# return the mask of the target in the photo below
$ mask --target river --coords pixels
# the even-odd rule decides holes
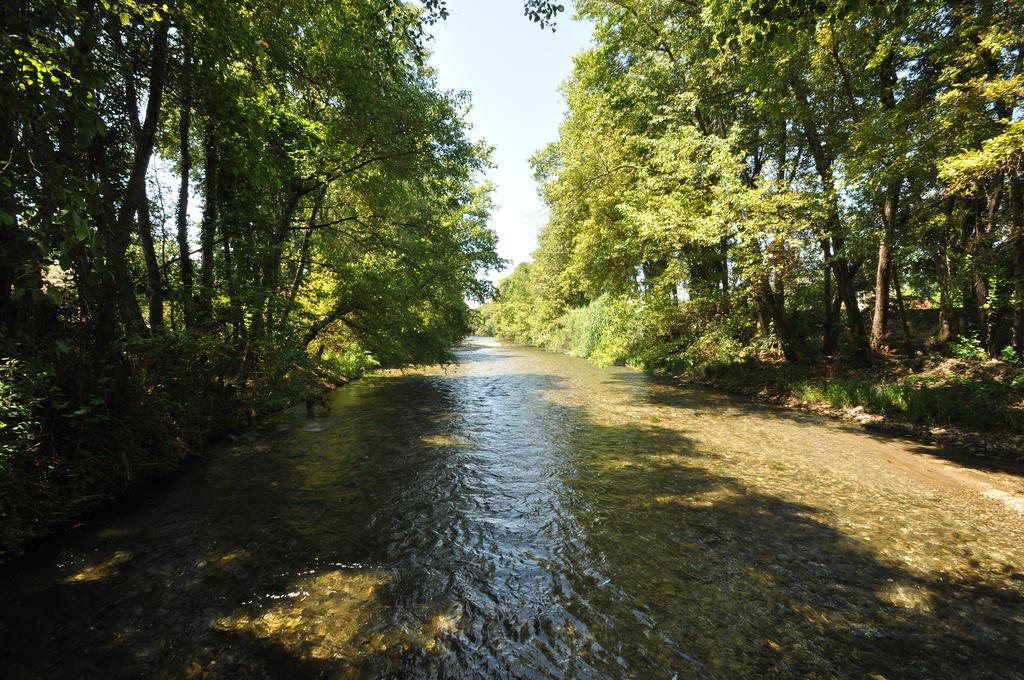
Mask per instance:
[[[459,348],[457,365],[376,374],[333,392],[328,413],[310,419],[292,412],[265,431],[220,449],[122,515],[80,530],[64,547],[0,584],[0,662],[8,678],[722,678],[1024,678],[1024,477],[951,458],[925,445],[896,440],[814,416],[760,406],[710,390],[673,385],[625,368],[602,368],[565,356],[476,337]]]

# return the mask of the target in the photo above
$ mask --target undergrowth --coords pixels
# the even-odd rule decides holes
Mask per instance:
[[[713,380],[717,383],[751,392],[763,390],[776,395],[789,395],[808,402],[825,404],[838,408],[862,407],[871,412],[900,418],[921,425],[957,425],[979,429],[998,428],[1024,432],[1024,410],[1020,405],[1024,399],[1018,376],[1001,379],[971,373],[913,374],[893,378],[884,369],[851,371],[846,375],[823,375],[814,367],[762,361],[750,358],[740,362],[707,364],[685,373],[691,377]]]
[[[1024,371],[1011,348],[1003,352],[1002,369],[991,375],[979,367],[993,365],[976,337],[966,335],[944,349],[957,368],[935,372],[919,372],[925,359],[942,364],[943,355],[920,357],[918,373],[908,371],[910,363],[882,362],[868,368],[854,368],[839,361],[814,364],[784,361],[775,336],[752,328],[734,301],[731,306],[704,300],[658,304],[628,296],[604,295],[585,305],[567,310],[548,331],[514,339],[586,358],[600,365],[629,365],[649,371],[711,381],[727,389],[750,394],[762,392],[840,408],[862,407],[868,411],[924,425],[956,425],[979,429],[995,428],[1024,431]]]
[[[26,541],[51,532],[143,482],[174,469],[186,459],[201,453],[206,443],[248,427],[254,420],[293,404],[310,393],[358,376],[377,364],[367,352],[334,347],[325,351],[319,362],[299,347],[256,346],[248,357],[210,338],[184,335],[174,344],[163,338],[138,338],[107,353],[87,352],[70,345],[55,348],[49,355],[0,359],[0,561],[21,551]]]

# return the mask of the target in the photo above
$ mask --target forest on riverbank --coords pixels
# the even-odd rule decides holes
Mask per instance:
[[[833,0],[811,3],[582,0],[576,9],[595,24],[594,45],[579,56],[565,88],[569,110],[558,139],[533,157],[534,171],[550,215],[533,258],[500,283],[497,299],[479,309],[477,331],[610,362],[841,406],[863,406],[918,422],[1018,429],[1024,427],[1024,57],[1024,3],[1014,0],[880,2]]]
[[[426,61],[426,26],[448,15],[443,1],[417,6],[390,0],[252,3],[192,0],[164,4],[134,0],[25,0],[6,3],[0,21],[0,551],[16,551],[27,536],[44,533],[199,452],[211,437],[230,432],[325,385],[357,374],[368,366],[442,362],[469,328],[468,300],[483,300],[492,290],[479,274],[500,264],[488,222],[490,188],[478,180],[489,150],[467,138],[464,95],[439,90]],[[525,2],[529,18],[542,21],[545,2]]]

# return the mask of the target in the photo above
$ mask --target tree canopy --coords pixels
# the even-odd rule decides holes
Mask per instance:
[[[537,178],[551,214],[533,261],[501,284],[497,303],[485,309],[502,335],[543,344],[567,331],[583,313],[600,316],[599,340],[586,341],[603,359],[655,366],[694,361],[707,348],[726,344],[774,346],[791,361],[841,355],[864,364],[880,353],[921,349],[908,327],[907,298],[939,309],[933,342],[942,344],[965,338],[993,356],[1024,357],[1024,229],[1022,203],[1021,115],[1024,93],[1024,5],[1014,0],[971,2],[711,2],[584,0],[579,13],[596,23],[594,46],[579,56],[565,88],[570,109],[557,141],[534,157]]]
[[[466,136],[464,95],[440,90],[427,63],[424,26],[446,15],[443,2],[420,7],[394,0],[244,2],[112,0],[27,0],[5,3],[0,34],[0,352],[2,372],[0,475],[6,513],[25,520],[41,506],[36,490],[54,507],[86,488],[123,486],[149,464],[156,467],[199,449],[204,438],[302,395],[315,381],[352,374],[372,363],[395,365],[446,360],[471,320],[467,300],[484,300],[492,291],[479,273],[498,266],[495,235],[487,226],[490,187],[478,181],[489,151]],[[527,2],[541,14],[554,8]]]

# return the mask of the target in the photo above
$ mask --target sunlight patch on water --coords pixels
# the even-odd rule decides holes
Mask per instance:
[[[398,656],[414,649],[434,654],[443,652],[443,639],[457,631],[463,614],[460,607],[431,615],[424,611],[422,619],[397,621],[392,616],[393,608],[384,594],[385,589],[394,579],[394,573],[384,570],[353,571],[340,569],[308,576],[294,581],[285,592],[268,594],[251,604],[216,620],[214,627],[218,630],[247,633],[256,638],[274,642],[296,657],[311,659],[339,659],[356,665],[373,657]]]
[[[97,581],[105,579],[117,574],[121,565],[131,560],[133,556],[131,552],[119,550],[100,563],[88,566],[66,579],[67,583],[89,581]]]
[[[880,601],[904,609],[912,609],[926,613],[933,613],[932,598],[929,591],[906,584],[894,581],[878,591],[877,595]]]
[[[1020,496],[1001,490],[994,489],[983,492],[983,496],[1002,502],[1007,507],[1020,513],[1024,513],[1024,496]]]
[[[300,579],[293,583],[285,593],[269,593],[263,598],[275,603],[261,610],[245,607],[218,619],[214,626],[222,630],[248,633],[257,638],[272,640],[297,656],[318,659],[347,657],[353,655],[357,639],[372,621],[378,620],[386,606],[380,597],[380,588],[392,580],[393,575],[386,571],[355,571],[335,570]]]
[[[426,435],[420,438],[420,443],[425,446],[433,448],[458,447],[459,448],[468,448],[472,445],[462,439],[447,433]]]
[[[474,336],[467,339],[464,344],[471,347],[473,346],[477,346],[493,348],[498,348],[503,346],[503,342],[498,339],[493,337]]]
[[[735,500],[741,497],[739,493],[727,487],[720,487],[703,492],[683,495],[673,494],[655,496],[651,502],[655,504],[672,504],[690,508],[711,507],[718,504]]]
[[[216,560],[221,563],[226,563],[245,558],[251,557],[251,554],[246,549],[239,549],[226,553]]]

